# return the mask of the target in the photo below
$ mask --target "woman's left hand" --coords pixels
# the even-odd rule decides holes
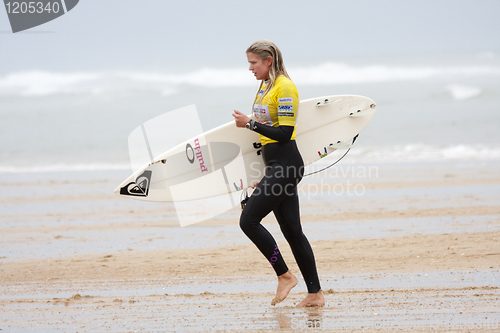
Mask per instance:
[[[250,120],[250,118],[244,114],[236,110],[234,110],[233,114],[232,114],[235,119],[236,126],[239,127],[245,127],[245,126]]]

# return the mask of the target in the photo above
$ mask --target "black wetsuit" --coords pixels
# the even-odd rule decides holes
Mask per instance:
[[[295,140],[290,140],[293,130],[292,126],[271,127],[256,123],[254,130],[259,133],[279,142],[263,145],[263,155],[266,166],[266,173],[249,199],[241,215],[240,222],[240,227],[258,248],[271,264],[278,276],[287,272],[288,268],[279,250],[275,240],[265,227],[260,223],[263,218],[273,211],[283,233],[290,246],[307,286],[308,293],[316,293],[321,290],[313,252],[311,247],[301,228],[297,185],[303,177],[304,166],[302,158],[298,150]]]

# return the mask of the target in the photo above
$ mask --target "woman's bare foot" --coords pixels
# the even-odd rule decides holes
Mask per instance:
[[[297,285],[298,281],[294,275],[289,271],[287,271],[287,272],[279,276],[278,277],[278,285],[276,295],[274,299],[272,300],[271,305],[275,305],[283,301],[287,296],[292,288],[293,288]]]
[[[302,301],[298,304],[297,303],[296,307],[321,307],[325,305],[325,300],[321,290],[317,293],[309,293],[307,297]]]

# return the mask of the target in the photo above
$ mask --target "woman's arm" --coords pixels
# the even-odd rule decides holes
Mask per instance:
[[[250,129],[260,134],[278,142],[283,143],[289,142],[293,133],[294,126],[286,126],[272,127],[261,124],[253,120]],[[237,127],[244,127],[251,119],[247,116],[240,112],[235,109],[233,115]]]
[[[285,143],[289,142],[292,136],[294,130],[294,126],[287,126],[283,125],[276,127],[272,127],[264,125],[254,121],[252,125],[253,125],[252,130],[264,136],[277,141],[281,143]]]

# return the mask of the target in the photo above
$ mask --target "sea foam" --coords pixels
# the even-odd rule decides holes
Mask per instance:
[[[81,164],[61,163],[41,165],[26,166],[6,165],[0,165],[0,173],[34,173],[57,172],[74,172],[97,171],[110,171],[131,170],[130,163],[125,162],[121,164],[97,163]]]
[[[357,161],[368,162],[372,161],[377,162],[433,162],[455,160],[465,161],[470,160],[493,161],[500,160],[500,147],[496,147],[483,145],[456,145],[436,146],[421,144],[410,144],[398,146],[373,148],[365,148],[353,149],[350,153],[350,157]]]
[[[175,74],[168,72],[123,71],[84,72],[61,72],[33,71],[13,72],[0,78],[0,95],[25,96],[45,96],[59,94],[99,94],[135,91],[152,91],[162,95],[169,95],[177,93],[184,86],[193,86],[210,88],[255,86],[255,79],[246,69],[224,68],[205,68],[195,71]],[[500,67],[490,66],[426,67],[413,67],[378,65],[355,66],[344,63],[328,62],[314,66],[300,67],[291,67],[287,70],[296,84],[301,86],[312,85],[352,84],[390,82],[411,81],[444,77],[460,78],[465,77],[500,76]],[[459,99],[474,93],[470,89],[465,94],[462,88],[452,87],[451,92],[454,97]]]
[[[480,95],[482,92],[481,88],[465,85],[463,85],[453,84],[446,87],[451,96],[456,100],[464,100],[468,99],[473,98]]]

